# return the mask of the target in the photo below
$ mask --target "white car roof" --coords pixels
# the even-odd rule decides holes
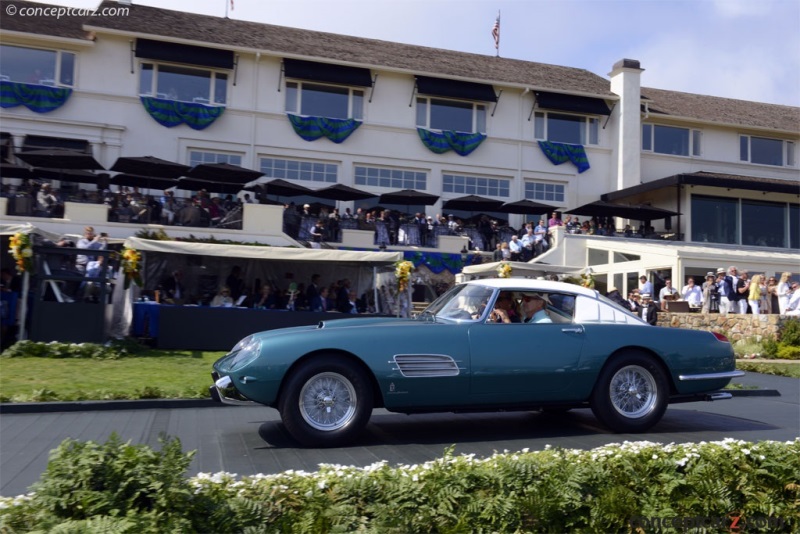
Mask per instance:
[[[573,284],[553,281],[516,278],[492,278],[469,281],[465,283],[469,285],[476,285],[500,289],[510,288],[523,290],[553,292],[568,293],[587,296],[593,298],[597,298],[597,291]]]

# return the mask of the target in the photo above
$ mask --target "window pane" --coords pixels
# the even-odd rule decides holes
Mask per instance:
[[[218,104],[225,104],[227,100],[227,75],[223,73],[215,73],[214,102]]]
[[[417,98],[416,117],[416,126],[426,128],[427,126],[427,98]]]
[[[60,78],[60,82],[62,85],[73,86],[74,80],[75,54],[66,52],[61,52]]]
[[[689,156],[689,130],[687,129],[655,125],[654,130],[655,141],[654,146],[654,151],[658,153],[665,154]]]
[[[787,242],[785,233],[786,225],[786,204],[763,202],[742,199],[742,244],[747,245],[777,247],[786,247]]]
[[[595,118],[589,118],[589,144],[595,145],[599,144],[599,120]]]
[[[195,101],[208,103],[210,99],[210,86],[211,72],[167,65],[158,65],[157,93],[159,97],[174,100],[191,102]]]
[[[536,139],[545,139],[545,117],[544,113],[540,112],[536,112],[534,118],[534,135]]]
[[[153,64],[141,64],[140,77],[139,94],[146,95],[152,95],[153,79]]]
[[[297,104],[298,92],[298,88],[297,83],[291,82],[286,82],[286,93],[285,108],[286,112],[291,113],[297,113],[298,108]]]
[[[737,244],[739,232],[738,223],[738,199],[693,195],[691,200],[692,226],[692,241],[718,243]]]
[[[787,159],[786,164],[789,166],[795,166],[795,146],[794,142],[786,141],[786,151]]]
[[[44,50],[4,45],[0,45],[0,72],[3,76],[7,76],[9,81],[36,84],[55,85],[55,71],[57,52],[50,50]]]
[[[302,109],[301,113],[304,115],[344,119],[348,119],[348,109],[349,89],[341,87],[328,86],[304,83],[302,86]]]
[[[751,151],[751,162],[761,164],[783,166],[783,140],[770,139],[755,137],[750,137]]]
[[[749,161],[749,136],[740,136],[740,161]]]
[[[648,151],[652,151],[652,125],[648,124],[642,125],[642,149]]]
[[[701,146],[702,132],[697,130],[693,130],[693,137],[692,141],[693,143],[692,156],[701,156]]]
[[[358,90],[354,90],[352,97],[352,111],[351,118],[360,120],[363,119],[363,103],[364,95],[363,91]]]
[[[585,118],[577,116],[549,113],[547,119],[547,137],[548,141],[575,144],[584,144],[584,131],[586,122]]]
[[[800,205],[794,204],[789,205],[789,228],[790,248],[795,249],[800,249]]]
[[[477,132],[486,133],[486,109],[484,105],[476,105],[476,126],[475,131]]]
[[[469,103],[431,99],[430,102],[431,107],[430,114],[430,128],[434,129],[460,131],[461,132],[473,132],[473,127],[472,114],[473,108],[473,104]]]

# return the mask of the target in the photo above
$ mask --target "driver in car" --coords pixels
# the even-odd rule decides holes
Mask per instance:
[[[522,320],[523,323],[553,323],[546,310],[546,305],[553,305],[546,294],[535,292],[529,293],[523,293],[522,297],[523,301],[522,308],[524,318]]]

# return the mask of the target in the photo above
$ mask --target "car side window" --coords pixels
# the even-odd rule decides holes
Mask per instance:
[[[576,301],[575,296],[555,293],[551,293],[549,296],[552,305],[547,307],[551,320],[555,323],[572,323],[575,310]]]

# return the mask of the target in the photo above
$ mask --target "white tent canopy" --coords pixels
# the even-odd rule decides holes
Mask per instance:
[[[283,261],[328,262],[381,265],[387,265],[403,259],[403,252],[382,252],[295,248],[262,246],[170,241],[151,240],[134,237],[130,237],[125,242],[125,246],[136,249],[141,252],[153,252],[222,257],[237,259],[249,259]]]
[[[511,277],[537,277],[544,276],[548,274],[573,274],[578,275],[583,271],[582,267],[571,266],[551,265],[539,263],[516,262],[509,261],[505,262],[494,262],[468,266],[464,268],[462,272],[464,276],[485,277],[498,276],[498,268],[504,263],[510,265],[512,270]]]

